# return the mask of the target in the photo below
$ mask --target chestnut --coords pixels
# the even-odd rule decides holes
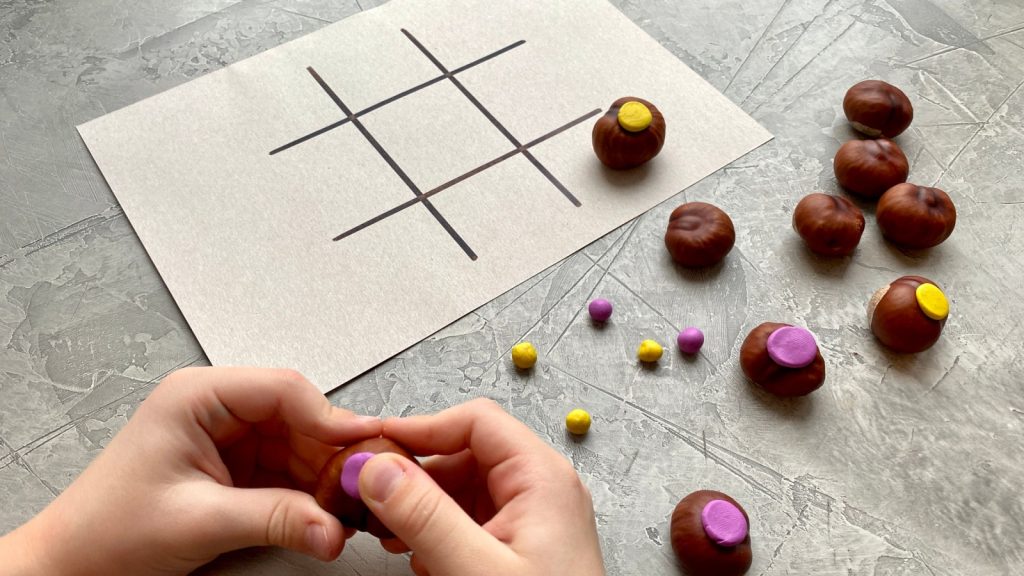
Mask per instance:
[[[666,247],[674,261],[685,267],[705,267],[714,265],[721,261],[733,247],[735,240],[735,231],[730,217],[718,207],[704,202],[690,202],[677,207],[671,214],[664,240]]]
[[[725,493],[709,490],[700,490],[686,496],[676,506],[671,516],[670,527],[670,538],[673,549],[685,572],[691,576],[741,576],[747,572],[752,562],[752,554],[749,533],[749,518],[739,503]]]
[[[893,138],[906,130],[913,120],[913,108],[909,99],[900,89],[886,82],[877,80],[866,80],[856,84],[847,91],[843,103],[844,112],[851,125],[860,132],[871,137]]]
[[[611,169],[620,170],[632,168],[645,163],[655,157],[663,147],[666,130],[665,119],[657,107],[644,99],[633,97],[624,97],[615,101],[603,116],[598,119],[594,126],[592,134],[592,142],[595,153],[602,163]]]
[[[756,327],[748,335],[741,346],[740,363],[744,374],[753,382],[768,392],[781,397],[789,397],[806,395],[821,387],[825,379],[825,362],[810,332],[805,329],[787,324],[767,322]]]
[[[358,490],[358,473],[368,456],[384,453],[395,453],[417,462],[410,452],[392,440],[384,438],[372,438],[354,444],[339,451],[330,457],[320,471],[314,496],[321,508],[336,516],[341,522],[343,526],[365,531],[381,539],[394,538],[394,534],[384,526],[378,518],[372,514],[360,498],[348,493],[342,485],[349,484],[354,473],[356,485],[354,490]]]
[[[844,256],[852,253],[858,244],[865,227],[865,221],[862,211],[846,198],[820,193],[813,193],[804,197],[796,206],[793,216],[793,227],[811,251],[824,256]]]
[[[949,313],[949,304],[944,294],[937,284],[926,278],[918,276],[903,276],[875,292],[868,304],[868,319],[873,334],[883,344],[894,351],[902,353],[916,353],[926,350],[937,342]]]
[[[850,191],[868,198],[877,198],[893,186],[906,181],[909,171],[909,163],[901,149],[893,142],[887,139],[855,140],[844,143],[837,152],[834,161],[834,171],[839,184]]]
[[[948,195],[941,189],[904,183],[892,187],[882,195],[877,206],[876,219],[883,236],[895,244],[911,248],[931,248],[943,242],[951,235],[956,223],[956,209]]]

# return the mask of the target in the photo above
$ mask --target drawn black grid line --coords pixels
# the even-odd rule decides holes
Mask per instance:
[[[392,169],[417,197],[422,197],[422,193],[416,185],[372,135],[340,98],[312,67],[307,67],[308,71],[322,88],[342,111],[348,116],[350,121],[362,134]],[[451,225],[440,213],[429,200],[421,199],[421,202],[438,222],[472,260],[476,260],[477,256],[465,241],[454,229]]]
[[[442,74],[381,101],[355,113],[354,116],[357,118],[374,111],[395,101],[419,91],[446,79],[448,75]],[[285,144],[271,151],[269,155],[274,155],[314,138],[350,122],[351,118],[347,117]],[[451,71],[451,75],[458,74],[474,67],[524,44],[526,40],[520,40]]]
[[[441,71],[441,75],[379,102],[363,110],[354,113],[311,65],[307,70],[320,87],[345,115],[343,119],[301,137],[271,151],[269,155],[274,155],[348,123],[353,124],[370,144],[414,194],[413,198],[362,223],[336,236],[333,240],[338,241],[417,204],[422,204],[471,259],[476,261],[477,255],[429,200],[432,196],[521,153],[576,207],[580,207],[582,203],[528,150],[533,147],[601,113],[601,109],[595,109],[525,144],[521,144],[472,94],[454,75],[460,73],[526,43],[521,40],[455,69],[450,71],[409,32],[401,29],[405,36]],[[362,123],[359,117],[441,81],[448,79],[502,134],[516,148],[426,192],[422,192],[419,188]]]

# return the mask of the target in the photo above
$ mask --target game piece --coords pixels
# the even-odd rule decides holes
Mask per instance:
[[[599,299],[594,300],[589,303],[588,310],[591,317],[594,321],[604,323],[611,317],[613,310],[613,306],[611,302],[605,299]]]
[[[358,497],[358,475],[363,466],[372,456],[383,453],[395,453],[418,463],[411,453],[400,445],[389,439],[383,438],[373,438],[356,443],[337,452],[330,457],[321,469],[318,476],[314,496],[317,502],[323,509],[337,517],[345,527],[349,527],[368,532],[374,536],[383,539],[394,538],[393,534],[373,515]],[[357,460],[352,464],[348,464],[351,459]]]
[[[567,414],[565,423],[569,432],[575,435],[583,435],[587,433],[591,425],[591,417],[585,410],[579,409],[575,409]]]
[[[690,355],[697,354],[703,345],[705,338],[703,333],[698,329],[694,327],[688,327],[679,333],[677,340],[677,344],[682,352]]]
[[[672,547],[686,573],[692,576],[740,576],[746,573],[752,562],[752,555],[749,532],[749,519],[740,504],[724,493],[708,490],[700,490],[685,497],[676,506],[671,516],[670,533]]]
[[[862,211],[846,198],[820,193],[813,193],[804,197],[795,208],[793,216],[793,227],[812,252],[824,256],[843,256],[851,254],[857,246],[865,228],[865,221]]]
[[[880,197],[876,212],[876,221],[884,237],[895,244],[905,247],[921,249],[934,247],[947,239],[954,229],[957,217],[956,208],[947,194],[941,189],[906,183],[893,186]]]
[[[643,99],[632,97],[625,97],[616,100],[602,117],[595,123],[592,134],[592,142],[594,150],[601,162],[610,168],[617,170],[629,169],[643,164],[655,157],[661,150],[665,140],[666,127],[663,115],[654,105]]]
[[[879,341],[892,350],[903,353],[916,353],[928,349],[937,342],[949,313],[948,300],[937,284],[926,278],[918,276],[903,276],[875,292],[868,303],[868,317],[871,330]]]
[[[842,145],[834,158],[834,172],[839,184],[849,191],[870,199],[876,199],[893,186],[906,181],[909,171],[909,162],[899,146],[887,139],[875,140],[851,140]]]
[[[733,247],[735,240],[735,232],[732,221],[726,213],[714,205],[702,202],[690,202],[677,207],[671,214],[664,240],[667,249],[675,262],[686,267],[705,267],[714,265],[721,261]]]
[[[909,99],[899,88],[880,80],[866,80],[856,84],[848,90],[844,98],[843,105],[844,112],[851,125],[860,132],[871,137],[893,138],[905,131],[913,119],[913,108]]]
[[[512,347],[511,354],[514,365],[518,368],[525,370],[533,367],[537,360],[537,351],[531,343],[527,342],[521,342]]]
[[[825,362],[812,335],[805,329],[786,324],[769,322],[759,325],[748,334],[741,347],[740,362],[743,372],[751,381],[772,394],[783,397],[802,396],[811,393],[824,383],[826,372]]]
[[[642,341],[638,349],[637,355],[640,361],[648,363],[657,362],[661,357],[663,353],[663,348],[657,341],[647,339]]]

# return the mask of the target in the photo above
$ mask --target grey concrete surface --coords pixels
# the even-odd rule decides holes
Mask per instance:
[[[611,574],[676,574],[667,538],[669,513],[680,497],[699,488],[723,489],[750,512],[755,560],[750,573],[903,576],[1018,574],[1024,559],[1024,384],[1024,297],[1024,3],[1012,0],[616,0],[622,11],[778,136],[773,141],[329,396],[334,402],[376,415],[426,414],[480,395],[494,398],[572,460],[594,494],[605,558]],[[164,374],[180,367],[207,362],[73,126],[302,35],[376,3],[365,0],[135,0],[0,0],[0,531],[11,529],[45,506],[98,454]],[[798,198],[814,190],[837,191],[830,158],[851,135],[840,106],[846,87],[868,76],[900,84],[916,105],[915,125],[898,139],[912,161],[911,181],[946,188],[958,206],[959,223],[950,241],[929,252],[901,252],[882,241],[867,203],[868,229],[854,257],[828,261],[807,254],[788,224]],[[826,386],[807,399],[782,401],[745,383],[736,358],[745,333],[766,319],[802,323],[818,335],[829,369]],[[937,280],[951,297],[953,312],[940,342],[926,353],[901,357],[878,347],[866,326],[863,308],[874,289],[907,272]],[[722,266],[700,273],[674,268],[660,244],[667,213],[684,200],[709,200],[731,213],[738,231],[737,246]],[[222,557],[203,574],[408,574],[406,558],[390,557],[368,538],[358,537],[336,564],[326,565],[278,551],[252,550]],[[709,339],[699,359],[687,359],[670,350],[654,371],[637,367],[633,351],[643,337],[669,343],[676,330],[690,324],[703,327]],[[542,358],[534,372],[521,376],[508,361],[509,348],[523,338],[536,343]],[[567,438],[561,418],[579,405],[596,419],[591,434],[579,442]],[[615,301],[615,317],[603,330],[591,325],[582,309],[597,294]]]

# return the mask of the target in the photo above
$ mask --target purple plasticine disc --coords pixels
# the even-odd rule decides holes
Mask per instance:
[[[816,358],[818,350],[814,337],[810,332],[801,327],[787,326],[776,330],[770,334],[767,340],[767,351],[772,360],[779,365],[790,368],[802,368],[812,363]]]
[[[606,322],[611,316],[613,311],[613,307],[612,303],[604,299],[595,299],[589,303],[588,310],[590,315],[595,322]]]
[[[340,479],[340,483],[342,488],[346,494],[355,499],[360,499],[359,484],[359,476],[362,469],[366,462],[376,454],[369,452],[359,452],[348,457],[343,467]]]
[[[746,539],[748,532],[748,526],[745,516],[735,505],[723,500],[712,500],[702,509],[701,518],[704,530],[708,537],[717,544],[724,547],[735,547]]]
[[[704,342],[704,334],[698,329],[694,327],[688,327],[678,334],[677,343],[681,351],[687,354],[696,354],[701,348]]]

